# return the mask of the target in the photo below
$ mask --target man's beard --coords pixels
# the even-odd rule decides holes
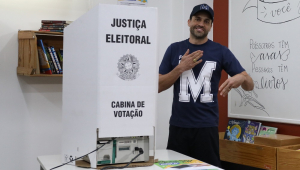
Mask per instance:
[[[196,29],[195,31],[196,26],[192,27],[190,27],[190,32],[192,36],[196,39],[204,39],[206,36],[207,38],[208,32],[206,32],[206,30],[202,28],[203,29],[203,33],[196,33]]]

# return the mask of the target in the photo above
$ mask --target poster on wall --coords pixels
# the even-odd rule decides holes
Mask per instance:
[[[136,6],[146,6],[148,5],[148,1],[150,0],[117,0],[117,4],[119,5],[123,5]]]

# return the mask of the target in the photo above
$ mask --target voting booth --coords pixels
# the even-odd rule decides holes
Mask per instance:
[[[63,162],[80,157],[96,149],[96,144],[97,138],[111,137],[154,136],[156,107],[158,88],[157,34],[157,8],[99,4],[65,28],[64,35],[64,61],[63,92],[63,111],[62,158]],[[91,167],[96,168],[96,152],[89,154],[91,163]]]

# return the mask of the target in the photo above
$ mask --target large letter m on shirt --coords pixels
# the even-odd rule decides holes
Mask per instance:
[[[200,102],[203,103],[213,102],[213,94],[211,94],[211,79],[213,71],[216,69],[216,62],[212,61],[206,61],[201,70],[197,79],[195,77],[193,70],[188,70],[182,73],[180,77],[180,84],[179,101],[182,102],[190,102],[190,95],[188,91],[188,87],[189,88],[191,93],[194,100],[195,103],[197,99],[203,87],[204,87],[203,92],[203,93],[200,98]]]

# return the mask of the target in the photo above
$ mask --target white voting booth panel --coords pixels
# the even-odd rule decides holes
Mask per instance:
[[[65,162],[88,153],[96,149],[96,137],[114,137],[137,136],[152,136],[154,133],[156,106],[158,87],[157,34],[157,9],[148,7],[125,6],[117,5],[101,5],[99,4],[68,26],[64,32],[64,65],[63,88],[63,126],[62,149],[63,161]],[[96,167],[96,154],[92,153],[90,156],[92,167]]]

